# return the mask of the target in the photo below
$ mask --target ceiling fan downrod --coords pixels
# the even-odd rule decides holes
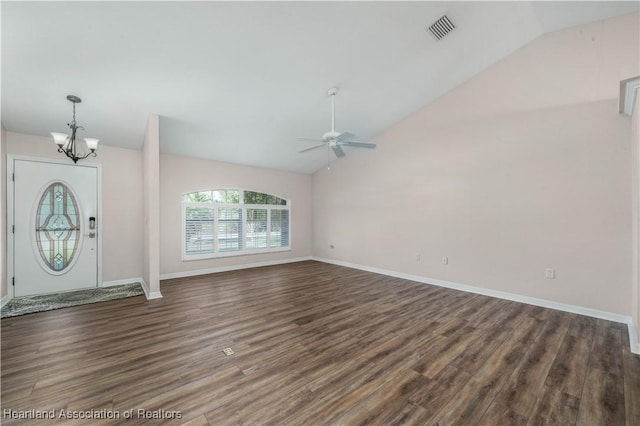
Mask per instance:
[[[338,89],[334,87],[330,89],[329,88],[328,93],[331,97],[331,108],[332,114],[331,129],[331,133],[333,134],[337,133],[335,131],[335,95],[337,94],[338,90]]]

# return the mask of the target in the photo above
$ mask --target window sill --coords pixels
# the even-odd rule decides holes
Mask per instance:
[[[240,252],[228,252],[212,253],[193,255],[182,255],[182,261],[193,261],[211,259],[225,258],[232,257],[237,257],[249,255],[253,255],[275,253],[291,251],[291,247],[283,247],[285,248],[266,249],[262,249],[248,250]]]

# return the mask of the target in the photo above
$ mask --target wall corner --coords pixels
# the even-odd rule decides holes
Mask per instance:
[[[633,343],[635,340],[635,352],[640,351],[640,96],[635,96],[635,104],[631,118],[632,170],[632,278],[632,326],[629,331],[633,330],[635,336],[630,336],[633,350]]]
[[[160,161],[159,148],[159,115],[151,114],[148,118],[142,152],[143,196],[143,278],[147,289],[146,293],[148,298],[152,294],[154,299],[161,297],[160,288],[160,240],[160,180],[159,165]]]
[[[7,229],[7,179],[5,179],[7,171],[7,137],[5,128],[0,122],[0,210],[0,299],[5,300],[8,295],[7,258],[7,242],[8,238]]]

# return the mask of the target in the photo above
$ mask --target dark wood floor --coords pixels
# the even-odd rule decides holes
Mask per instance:
[[[137,418],[137,409],[147,410],[147,415],[167,415],[178,409],[183,417],[170,423],[200,425],[271,424],[302,425],[343,424],[495,425],[522,424],[640,425],[640,357],[630,353],[626,325],[402,280],[311,261],[162,282],[163,299],[149,301],[138,297],[2,320],[1,393],[3,410],[116,410],[122,414],[134,408],[133,420],[120,419],[120,424],[156,423],[160,420]],[[230,346],[236,354],[226,357],[221,351]],[[68,423],[115,423],[73,420]],[[2,424],[24,423],[3,418]]]

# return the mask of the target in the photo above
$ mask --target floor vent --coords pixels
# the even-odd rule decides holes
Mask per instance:
[[[440,40],[456,28],[450,19],[445,15],[444,15],[428,28],[431,33],[436,39],[436,40]]]

